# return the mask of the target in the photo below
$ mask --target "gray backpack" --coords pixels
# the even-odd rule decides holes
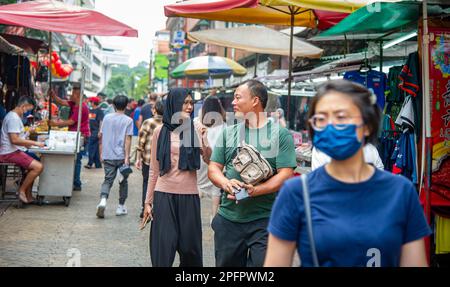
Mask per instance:
[[[255,185],[269,178],[273,175],[273,170],[269,163],[261,154],[256,148],[251,145],[247,144],[244,141],[238,149],[237,156],[233,159],[232,163],[237,172],[239,173],[243,181],[247,184]]]

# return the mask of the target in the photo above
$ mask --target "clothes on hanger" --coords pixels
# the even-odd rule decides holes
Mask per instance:
[[[422,100],[423,98],[421,88],[421,73],[419,62],[419,56],[418,52],[414,52],[409,55],[407,61],[402,70],[399,76],[400,81],[399,88],[411,96],[412,105],[414,112],[415,129],[415,133],[419,135],[421,134],[422,124]]]
[[[396,145],[393,153],[391,159],[395,161],[392,170],[393,174],[400,174],[410,179],[413,183],[417,184],[418,182],[417,178],[416,159],[417,154],[416,152],[415,139],[415,135],[408,130],[405,130],[400,136],[396,143]]]
[[[414,130],[416,125],[415,124],[414,108],[413,107],[411,96],[407,96],[397,117],[395,121],[395,125],[401,126]]]
[[[414,52],[408,55],[408,59],[406,63],[403,67],[399,75],[400,82],[399,84],[399,88],[404,91],[410,95],[415,97],[420,91],[421,81],[420,76],[420,72],[419,59],[418,52]]]
[[[391,158],[394,151],[397,139],[398,139],[399,133],[395,131],[395,125],[390,115],[383,115],[383,122],[381,131],[379,137],[379,141],[378,148],[379,154],[384,166],[385,171],[392,171],[392,168],[396,160],[392,160]]]
[[[385,92],[387,88],[387,77],[385,73],[374,70],[371,70],[367,72],[361,72],[358,70],[353,71],[349,71],[344,74],[344,79],[359,83],[365,86],[374,93],[377,97],[377,103],[379,107],[383,110],[385,105]]]
[[[402,71],[403,67],[404,66],[394,66],[389,69],[388,78],[388,87],[386,97],[386,102],[393,103],[403,103],[405,96],[405,91],[400,88],[399,86],[400,82],[401,82],[399,77]]]

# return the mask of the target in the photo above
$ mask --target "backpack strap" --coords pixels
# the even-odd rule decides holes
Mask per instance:
[[[307,225],[307,229],[310,246],[313,263],[314,267],[319,267],[319,264],[316,250],[315,245],[315,243],[312,230],[312,223],[311,210],[309,192],[308,184],[307,180],[307,176],[306,174],[302,174],[301,176],[302,186],[303,201],[304,201],[305,216]]]

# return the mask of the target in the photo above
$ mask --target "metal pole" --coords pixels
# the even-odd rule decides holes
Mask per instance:
[[[228,47],[225,46],[224,49],[224,57],[227,58],[228,58]],[[226,85],[226,78],[224,78],[223,81],[223,87],[227,86]],[[225,22],[225,28],[228,28],[229,26],[229,22]]]
[[[383,72],[383,42],[381,39],[380,44],[380,56],[379,54],[380,58],[380,72]]]
[[[49,60],[50,66],[48,70],[49,72],[49,86],[48,91],[52,92],[52,71],[51,73],[52,67],[52,32],[49,32]],[[52,99],[50,95],[49,98],[49,102],[48,106],[49,114],[48,116],[49,122],[52,118]],[[50,134],[51,127],[52,126],[48,125],[48,134]]]
[[[290,35],[290,39],[289,60],[289,68],[288,89],[288,96],[287,111],[287,115],[286,119],[288,129],[290,126],[290,106],[291,88],[292,82],[293,56],[292,58],[293,51],[293,47],[294,27],[294,11],[292,7],[291,6],[289,7],[291,14],[291,18]]]
[[[255,53],[255,63],[254,74],[254,78],[258,77],[257,76],[257,68],[259,60],[259,54],[257,53]]]
[[[80,152],[81,142],[81,135],[80,131],[82,115],[82,111],[83,97],[84,93],[85,79],[86,69],[84,65],[83,64],[81,71],[81,80],[80,93],[80,97],[78,105],[78,112],[77,131],[77,146],[76,150],[78,154]]]
[[[423,0],[422,10],[423,12],[423,30],[422,53],[422,65],[423,101],[424,123],[423,121],[424,135],[422,144],[425,148],[422,154],[422,165],[424,189],[426,201],[425,204],[425,212],[428,222],[431,222],[431,203],[430,199],[431,181],[432,146],[431,127],[431,109],[430,105],[431,99],[430,95],[429,70],[429,40],[428,23],[427,0]],[[431,256],[431,246],[429,241],[426,247],[428,255]],[[430,257],[428,257],[429,263],[430,261]]]

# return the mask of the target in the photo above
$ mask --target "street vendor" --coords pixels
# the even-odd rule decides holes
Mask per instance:
[[[33,201],[32,192],[33,181],[43,172],[43,165],[38,160],[34,159],[24,151],[33,146],[44,147],[44,144],[36,141],[27,140],[24,126],[22,120],[24,113],[33,109],[34,107],[34,102],[30,97],[22,96],[19,100],[17,106],[5,116],[1,130],[0,139],[0,162],[7,163],[13,163],[27,171],[27,175],[19,188],[19,198],[24,203],[30,203]]]
[[[68,127],[70,131],[77,131],[78,122],[79,114],[79,105],[81,93],[79,84],[74,84],[69,100],[63,100],[56,96],[56,92],[50,90],[50,94],[55,103],[61,106],[66,106],[70,107],[70,116],[68,120],[53,120],[49,121],[49,126],[56,127]],[[89,119],[89,110],[88,106],[84,103],[82,103],[81,112],[81,116],[80,131],[85,140],[82,141],[83,146],[83,150],[85,150],[87,144],[87,140],[90,136]],[[77,155],[75,169],[75,173],[73,185],[73,190],[77,191],[81,191],[81,180],[80,178],[82,153],[81,155],[81,148],[80,151]]]

